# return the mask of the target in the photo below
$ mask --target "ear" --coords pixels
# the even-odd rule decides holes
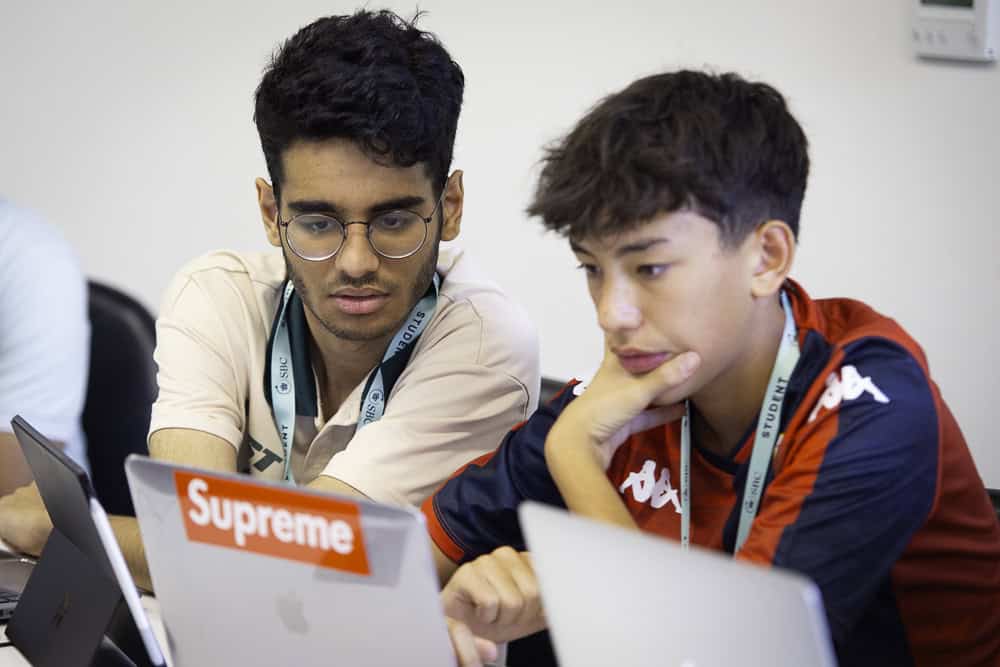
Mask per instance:
[[[779,220],[769,220],[760,225],[751,236],[749,240],[751,244],[751,294],[756,297],[766,297],[777,293],[790,273],[796,250],[796,242],[794,234],[788,224]]]
[[[262,219],[268,240],[273,246],[281,247],[282,245],[280,234],[277,222],[278,218],[278,210],[272,186],[260,177],[255,180],[258,203]]]
[[[460,231],[464,201],[463,171],[456,169],[446,181],[442,207],[443,220],[440,240],[449,241],[453,240],[459,235]]]

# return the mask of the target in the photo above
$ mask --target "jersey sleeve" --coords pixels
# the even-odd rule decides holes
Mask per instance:
[[[503,545],[524,551],[525,545],[517,517],[517,509],[522,501],[531,500],[561,507],[566,507],[545,463],[544,444],[548,433],[560,413],[574,398],[571,382],[545,405],[541,406],[528,420],[510,432],[497,450],[474,461],[460,470],[423,504],[422,510],[426,517],[431,538],[439,549],[456,563],[464,563]]]
[[[831,360],[833,372],[818,380],[822,385],[807,395],[801,416],[798,426],[791,423],[788,443],[766,492],[747,540],[736,557],[795,570],[809,576],[821,590],[835,644],[848,635],[863,612],[888,580],[891,568],[933,509],[937,488],[940,437],[934,390],[921,365],[904,349],[885,339],[864,339],[845,348],[842,357]]]

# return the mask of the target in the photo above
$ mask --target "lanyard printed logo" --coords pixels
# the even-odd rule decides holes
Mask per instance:
[[[284,453],[284,479],[294,483],[291,467],[291,456],[295,417],[295,386],[287,311],[294,289],[293,283],[288,280],[282,298],[279,315],[275,328],[271,353],[271,393],[273,414]],[[430,290],[412,309],[405,323],[392,339],[381,362],[372,375],[364,392],[357,427],[359,429],[380,419],[385,412],[386,398],[403,368],[397,368],[393,374],[387,373],[388,363],[398,355],[407,354],[415,344],[435,312],[438,292],[440,287],[440,277],[435,272]]]

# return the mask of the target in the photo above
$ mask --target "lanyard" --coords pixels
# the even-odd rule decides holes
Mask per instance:
[[[397,332],[391,341],[380,364],[376,368],[363,392],[362,403],[357,425],[357,429],[380,419],[385,412],[386,396],[390,391],[403,368],[397,368],[394,374],[387,373],[387,364],[398,355],[408,356],[434,313],[440,284],[440,277],[435,272],[432,283],[432,287],[414,307],[401,328]],[[270,368],[272,408],[275,421],[284,452],[284,480],[294,482],[291,466],[291,455],[296,413],[295,408],[295,388],[290,339],[286,312],[294,290],[294,284],[289,280],[284,291],[272,343]]]
[[[786,292],[781,292],[781,303],[785,313],[785,324],[777,357],[770,378],[758,420],[741,507],[734,552],[740,549],[748,536],[752,522],[757,514],[768,467],[778,442],[783,399],[793,370],[800,356],[793,313]],[[689,401],[685,406],[685,414],[682,420],[681,443],[681,543],[683,548],[688,548],[690,541],[690,459],[691,455],[690,406]]]

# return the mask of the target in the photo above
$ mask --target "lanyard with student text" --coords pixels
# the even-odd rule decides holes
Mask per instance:
[[[752,522],[757,514],[768,467],[778,441],[783,399],[792,373],[800,355],[794,318],[786,292],[781,292],[781,303],[785,313],[785,324],[777,357],[772,371],[759,417],[753,444],[740,512],[734,553],[740,549],[748,536]],[[690,500],[690,468],[691,446],[690,423],[690,406],[687,402],[681,428],[681,543],[684,548],[689,548],[691,511]]]
[[[291,466],[291,455],[296,413],[295,406],[295,387],[288,322],[286,312],[295,286],[289,280],[284,291],[273,338],[270,368],[272,408],[284,455],[284,480],[294,482]],[[393,386],[395,378],[387,382],[383,372],[388,361],[399,354],[404,353],[417,341],[435,311],[440,282],[440,277],[435,273],[432,283],[432,289],[414,306],[403,325],[392,339],[380,363],[369,380],[362,397],[362,403],[357,424],[357,430],[379,419],[384,415],[386,400],[386,385]]]

